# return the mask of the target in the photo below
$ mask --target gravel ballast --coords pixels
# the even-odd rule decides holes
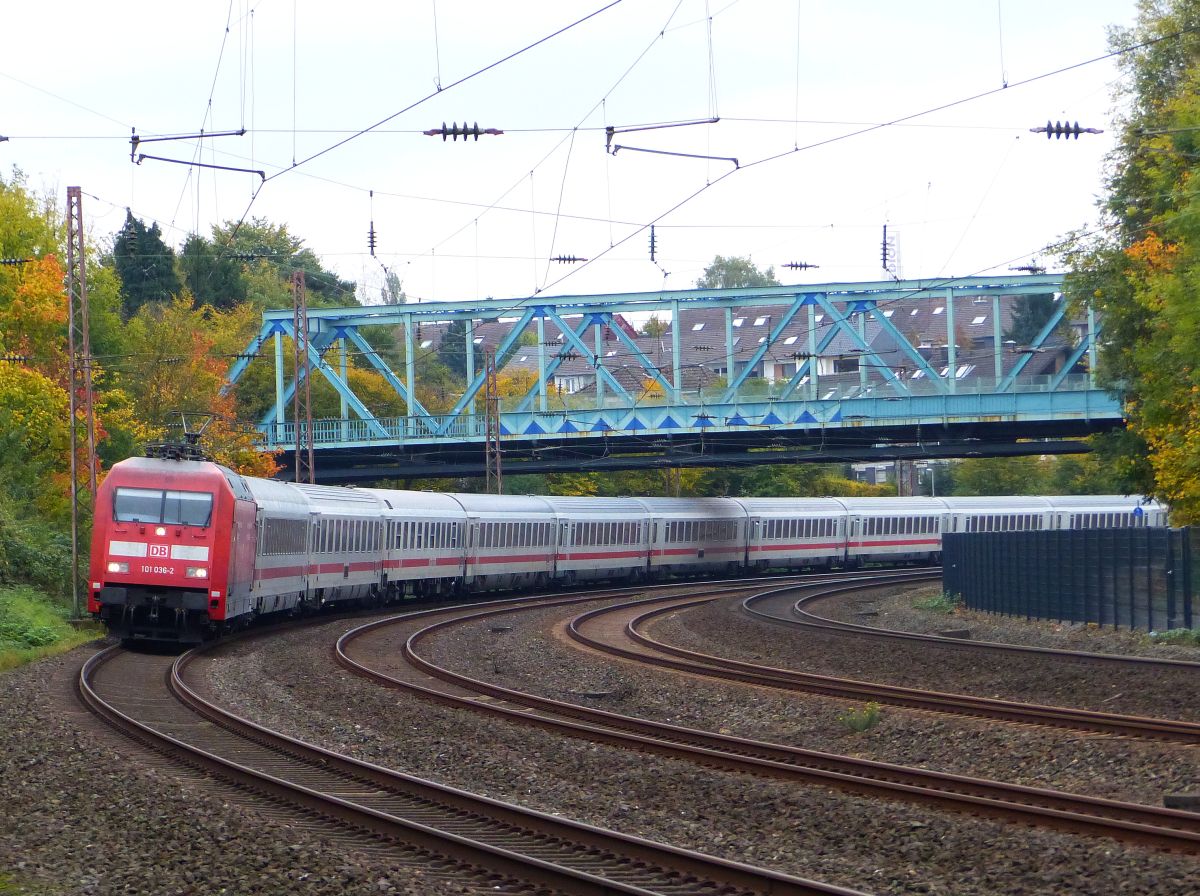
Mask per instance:
[[[310,894],[316,896],[440,896],[480,892],[421,865],[400,865],[376,852],[354,850],[316,830],[289,811],[246,807],[232,790],[188,770],[148,758],[140,748],[119,735],[100,731],[91,715],[76,702],[69,688],[89,649],[80,650],[0,674],[0,781],[4,781],[3,822],[0,826],[0,892],[34,896],[134,894],[197,896],[260,894]]]
[[[299,641],[273,653],[269,670],[256,652],[223,667],[219,691],[236,692],[227,676],[275,680],[288,697],[271,696],[239,705],[269,725],[298,725],[297,733],[379,763],[592,823],[878,893],[1091,893],[1110,889],[1133,893],[1189,893],[1200,886],[1200,867],[1194,858],[1164,856],[1110,842],[1045,832],[836,792],[710,771],[682,763],[553,736],[467,712],[409,700],[399,693],[371,694],[343,676],[324,697],[305,697],[303,670],[326,654]],[[609,694],[592,702],[608,710],[648,715],[698,727],[759,736],[790,728],[792,735],[766,738],[864,756],[892,749],[917,764],[953,766],[953,758],[983,774],[1036,781],[1049,776],[1127,795],[1129,769],[1149,762],[1153,773],[1191,781],[1195,754],[1186,749],[1010,726],[914,715],[905,728],[893,727],[890,709],[885,723],[863,737],[850,736],[835,718],[845,705],[813,708],[815,698],[771,695],[759,690],[688,680],[594,658],[566,645],[554,628],[559,611],[508,616],[462,627],[438,639],[431,655],[440,663],[491,681],[585,703],[584,691]],[[347,726],[343,712],[328,709],[357,701],[366,721]],[[1060,767],[1048,773],[1040,769],[1048,758],[1061,756]],[[1161,799],[1159,784],[1143,788],[1150,802]],[[722,616],[719,630],[727,639],[729,620]],[[806,717],[819,720],[801,735]],[[761,644],[761,631],[743,646]]]
[[[647,837],[878,894],[1184,894],[1200,891],[1200,859],[1163,855],[1109,841],[1071,836],[817,788],[752,778],[569,739],[410,697],[363,682],[331,664],[329,643],[350,624],[333,623],[320,629],[282,634],[256,643],[230,646],[212,673],[209,687],[241,714],[332,749],[487,795]],[[86,713],[64,711],[63,684],[78,659],[75,655],[0,675],[0,770],[10,792],[0,846],[0,869],[35,893],[451,893],[465,889],[424,869],[397,866],[311,832],[278,813],[266,818],[232,800],[224,789],[187,772],[130,762],[141,750],[113,735],[96,738]],[[499,683],[587,703],[579,691],[606,692],[594,705],[797,745],[1158,803],[1163,791],[1197,785],[1197,750],[887,710],[877,728],[856,737],[837,721],[845,702],[669,676],[581,653],[563,642],[555,627],[559,612],[506,615],[507,632],[492,631],[494,624],[467,626],[438,639],[432,653],[441,663]],[[667,619],[658,635],[711,643],[713,630],[731,652],[754,655],[783,634],[737,623],[729,602]]]

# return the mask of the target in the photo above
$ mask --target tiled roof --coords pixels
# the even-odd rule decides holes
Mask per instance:
[[[680,309],[679,319],[680,369],[685,391],[700,388],[726,373],[726,309],[720,307]],[[893,328],[905,337],[937,372],[946,366],[948,350],[946,301],[925,297],[880,303],[879,308]],[[958,367],[961,379],[993,374],[993,301],[959,297],[954,299],[954,325]],[[735,366],[753,356],[787,313],[786,306],[744,306],[733,309],[731,332],[733,337]],[[772,372],[787,377],[809,355],[809,307],[801,308],[767,351],[760,366],[773,364]],[[913,376],[915,365],[874,315],[854,316],[849,325],[880,358],[902,376]],[[640,389],[649,375],[624,342],[611,332],[604,332],[601,355],[606,369],[630,391]],[[661,336],[637,335],[631,338],[643,354],[670,380],[673,366],[672,320],[659,318],[665,328]],[[840,328],[818,354],[825,358],[853,358],[863,355],[859,339]],[[555,377],[580,383],[594,380],[595,368],[590,361],[573,352],[556,368]],[[1052,372],[1070,347],[1062,344],[1031,354],[1023,373],[1029,375]],[[473,333],[480,348],[496,348],[507,336],[512,322],[477,322]],[[536,345],[518,346],[507,362],[506,369],[537,370],[539,351]],[[561,334],[555,322],[546,319],[544,326],[546,364],[553,362],[561,343]],[[437,349],[449,324],[422,324],[422,344],[428,342],[427,351]],[[821,346],[833,323],[823,309],[814,306],[815,327],[814,344]],[[1012,296],[999,298],[1001,334],[1011,327],[1015,300]],[[859,373],[822,372],[821,381],[858,380]],[[1005,345],[1005,370],[1020,347]],[[580,338],[590,350],[596,342],[591,328]],[[564,318],[569,327],[577,324],[579,317]],[[525,333],[537,334],[536,324],[529,324]]]

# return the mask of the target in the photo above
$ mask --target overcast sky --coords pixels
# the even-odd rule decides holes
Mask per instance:
[[[0,172],[22,169],[35,190],[83,188],[85,225],[95,241],[109,240],[129,209],[140,219],[157,222],[176,249],[192,231],[208,236],[213,223],[256,217],[284,225],[371,301],[377,301],[384,266],[398,274],[411,301],[689,289],[714,255],[746,255],[788,284],[880,279],[882,229],[886,223],[905,279],[1009,272],[1072,229],[1092,225],[1110,134],[1115,63],[1106,56],[1108,25],[1132,25],[1136,0],[623,0],[557,0],[553,2],[244,0],[165,2],[45,0],[6,8],[0,95]],[[266,176],[130,157],[132,131],[145,138],[243,129],[246,135],[141,143],[140,154],[262,171]],[[466,144],[423,135],[423,130],[467,121],[506,132]],[[1064,142],[1028,132],[1049,118],[1110,131]],[[720,123],[616,133],[617,153],[606,152],[606,129],[712,119]],[[587,264],[555,264],[552,255],[591,259]],[[820,265],[808,272],[782,269],[788,261]],[[371,220],[378,240],[374,259],[367,252]],[[650,224],[655,222],[656,262],[649,257]]]

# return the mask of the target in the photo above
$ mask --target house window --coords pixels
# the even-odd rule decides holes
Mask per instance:
[[[894,313],[895,309],[886,309],[883,313],[885,318],[891,318]]]
[[[835,358],[833,361],[833,371],[835,374],[840,373],[851,373],[859,370],[859,360],[856,356],[849,358]]]
[[[432,339],[424,340],[420,343],[421,348],[426,349],[432,346]]]
[[[941,314],[944,310],[944,306],[938,306],[933,310],[932,314],[937,315]]]
[[[794,344],[797,340],[798,336],[789,336],[784,340],[784,344],[789,345]]]
[[[738,317],[734,319],[732,323],[734,327],[740,327],[743,325],[745,318]]]
[[[760,316],[755,319],[754,326],[762,326],[766,324],[769,320],[769,316]]]
[[[692,329],[693,332],[697,332],[703,330],[705,326],[704,322],[693,324]]]
[[[984,323],[987,319],[987,315],[979,315],[974,317],[972,321],[972,325],[979,325]]]

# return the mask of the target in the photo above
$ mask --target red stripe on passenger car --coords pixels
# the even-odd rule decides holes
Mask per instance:
[[[586,560],[641,558],[645,555],[644,551],[636,550],[630,551],[600,552],[578,552],[558,555],[560,560]]]
[[[748,548],[751,553],[763,551],[788,551],[811,550],[819,551],[840,550],[843,545],[841,541],[831,543],[804,543],[770,544],[752,545]]]
[[[257,576],[260,580],[294,577],[302,575],[304,571],[304,566],[289,566],[287,567],[260,567],[256,570]]]
[[[896,540],[854,541],[849,542],[849,547],[877,547],[900,546],[915,546],[913,545],[935,546],[940,544],[939,539],[898,539]]]
[[[546,563],[550,561],[552,555],[545,554],[541,555],[524,555],[468,557],[466,562],[477,565],[502,565],[525,562]]]
[[[711,548],[705,547],[687,547],[685,548],[658,549],[651,552],[651,556],[694,556],[702,549],[705,553],[705,557],[700,559],[707,559],[709,555],[716,554],[740,554],[743,548],[737,547]]]

